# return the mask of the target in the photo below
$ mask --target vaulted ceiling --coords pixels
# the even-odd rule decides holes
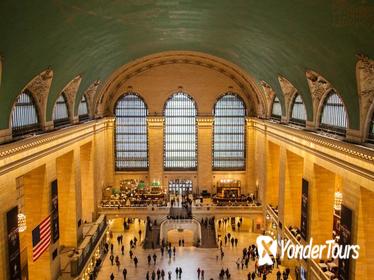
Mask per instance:
[[[359,128],[359,108],[355,72],[356,54],[361,53],[374,58],[374,23],[370,11],[374,12],[374,4],[369,1],[339,0],[284,0],[235,0],[231,1],[215,0],[85,0],[37,0],[27,1],[1,0],[0,5],[0,54],[3,60],[0,88],[0,108],[3,113],[0,118],[0,128],[7,128],[9,113],[15,98],[30,80],[50,66],[54,74],[47,110],[50,115],[57,96],[68,82],[78,75],[83,75],[77,99],[92,82],[98,79],[105,80],[115,69],[137,58],[161,51],[176,50],[187,50],[204,52],[224,58],[240,66],[258,81],[263,80],[270,84],[282,100],[278,76],[284,76],[295,86],[302,95],[308,111],[312,111],[312,102],[305,73],[309,69],[322,74],[339,91],[347,105],[352,128]]]

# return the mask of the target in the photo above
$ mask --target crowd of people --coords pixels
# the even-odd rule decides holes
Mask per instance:
[[[159,249],[149,250],[147,254],[136,255],[141,237],[142,233],[140,228],[136,235],[134,231],[126,247],[124,243],[124,234],[120,233],[114,237],[111,231],[109,237],[109,243],[105,245],[109,255],[110,264],[114,269],[109,276],[109,280],[128,279],[128,269],[136,269],[142,262],[142,276],[136,279],[155,280],[161,280],[182,279],[183,274],[183,270],[187,270],[187,275],[185,279],[191,279],[191,267],[184,267],[179,262],[179,265],[171,265],[178,257],[176,247],[165,240],[161,240]],[[208,277],[206,280],[221,279],[219,280],[234,279],[238,279],[236,275],[235,267],[229,264],[235,262],[237,270],[241,271],[240,274],[244,276],[249,280],[262,279],[264,280],[269,278],[269,274],[275,274],[277,280],[285,280],[289,279],[290,270],[286,268],[283,272],[278,268],[281,262],[279,258],[273,257],[273,265],[269,266],[258,266],[258,251],[255,244],[246,245],[233,234],[240,234],[230,230],[225,230],[218,240],[218,253],[216,256],[216,264],[219,268],[216,273],[214,278]],[[195,268],[196,278],[193,279],[205,280],[207,274],[207,268],[202,266],[203,262],[199,267]],[[209,226],[214,223],[214,218],[205,218],[201,220],[202,226]],[[219,227],[225,227],[230,228],[231,223],[231,219],[224,219],[219,223]],[[243,248],[239,256],[236,254],[229,253],[225,258],[225,250],[233,250],[237,252],[238,248]],[[125,257],[125,246],[128,251],[129,261],[121,264],[121,255]],[[164,261],[165,255],[169,260],[169,267],[165,268]],[[242,224],[242,219],[236,219],[236,229],[240,228],[237,223]],[[177,246],[183,247],[183,239],[180,239]],[[208,273],[212,275],[212,270],[208,267]]]

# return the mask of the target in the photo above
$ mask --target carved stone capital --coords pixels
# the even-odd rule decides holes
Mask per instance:
[[[147,123],[149,128],[163,128],[164,124],[164,117],[160,116],[148,116],[147,119]]]
[[[27,90],[31,92],[37,104],[38,108],[40,108],[41,116],[40,116],[43,120],[44,118],[44,114],[51,85],[53,77],[53,72],[49,67],[48,69],[44,71],[35,77],[25,88]]]
[[[101,83],[101,81],[99,80],[97,80],[91,84],[84,93],[85,97],[86,96],[89,107],[89,112],[91,116],[91,117],[95,116],[96,111],[94,107],[95,107],[95,97],[98,88]]]
[[[199,128],[212,128],[213,125],[213,121],[215,119],[211,116],[198,116],[197,119],[197,123]]]
[[[313,102],[316,102],[318,107],[319,100],[320,101],[324,94],[332,88],[331,84],[324,78],[322,76],[315,72],[311,70],[306,70],[306,75],[310,92],[312,96]]]
[[[271,114],[271,111],[272,103],[274,99],[276,94],[275,93],[272,87],[266,82],[262,80],[260,83],[263,89],[265,97],[267,109],[267,112],[266,117],[269,118]]]
[[[64,93],[70,108],[74,108],[74,103],[76,94],[79,88],[81,81],[82,80],[80,75],[79,75],[72,80],[71,80],[63,90]]]
[[[357,63],[358,77],[359,90],[358,92],[359,96],[363,96],[372,95],[374,94],[374,61],[369,59],[368,57],[362,55],[358,55],[358,59],[359,59]]]

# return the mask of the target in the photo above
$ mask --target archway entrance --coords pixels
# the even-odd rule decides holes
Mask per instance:
[[[183,246],[183,240],[184,242],[184,246],[186,247],[193,246],[193,238],[194,234],[192,230],[178,229],[174,229],[167,232],[167,238],[168,242],[170,242],[172,246],[179,246],[180,242]]]

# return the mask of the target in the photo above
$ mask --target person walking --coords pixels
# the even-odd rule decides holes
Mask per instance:
[[[123,275],[123,279],[126,280],[127,278],[127,270],[125,267],[122,272]]]
[[[156,278],[156,274],[154,270],[152,273],[151,279],[152,277],[152,280],[155,280]]]
[[[133,257],[133,253],[132,250],[129,251],[130,259],[134,258]]]
[[[182,272],[182,268],[180,266],[179,268],[179,278],[181,279]]]
[[[112,267],[114,264],[114,256],[112,255],[111,254],[109,258],[111,262]]]
[[[150,280],[149,271],[147,271],[146,276],[146,280]]]
[[[201,270],[201,279],[204,280],[205,271],[203,270]]]
[[[180,277],[179,276],[179,268],[177,267],[175,271],[176,273],[176,278]]]
[[[163,268],[161,271],[161,279],[164,280],[165,274],[165,272]]]
[[[111,273],[110,278],[110,280],[114,280],[115,278],[113,273]]]
[[[116,257],[116,265],[119,273],[120,269],[120,263],[119,258]]]
[[[121,247],[121,252],[123,256],[124,254],[124,249],[125,251],[124,246],[123,244]]]
[[[172,276],[172,272],[170,271],[168,271],[168,280],[171,280]]]
[[[135,255],[134,260],[135,268],[137,268],[138,260],[138,259]]]
[[[148,264],[149,266],[151,262],[151,260],[152,258],[150,254],[149,254],[147,258]]]
[[[153,261],[155,266],[156,265],[156,261],[157,257],[155,253],[153,256]]]
[[[201,271],[199,266],[197,270],[198,279],[200,279],[200,275]]]

